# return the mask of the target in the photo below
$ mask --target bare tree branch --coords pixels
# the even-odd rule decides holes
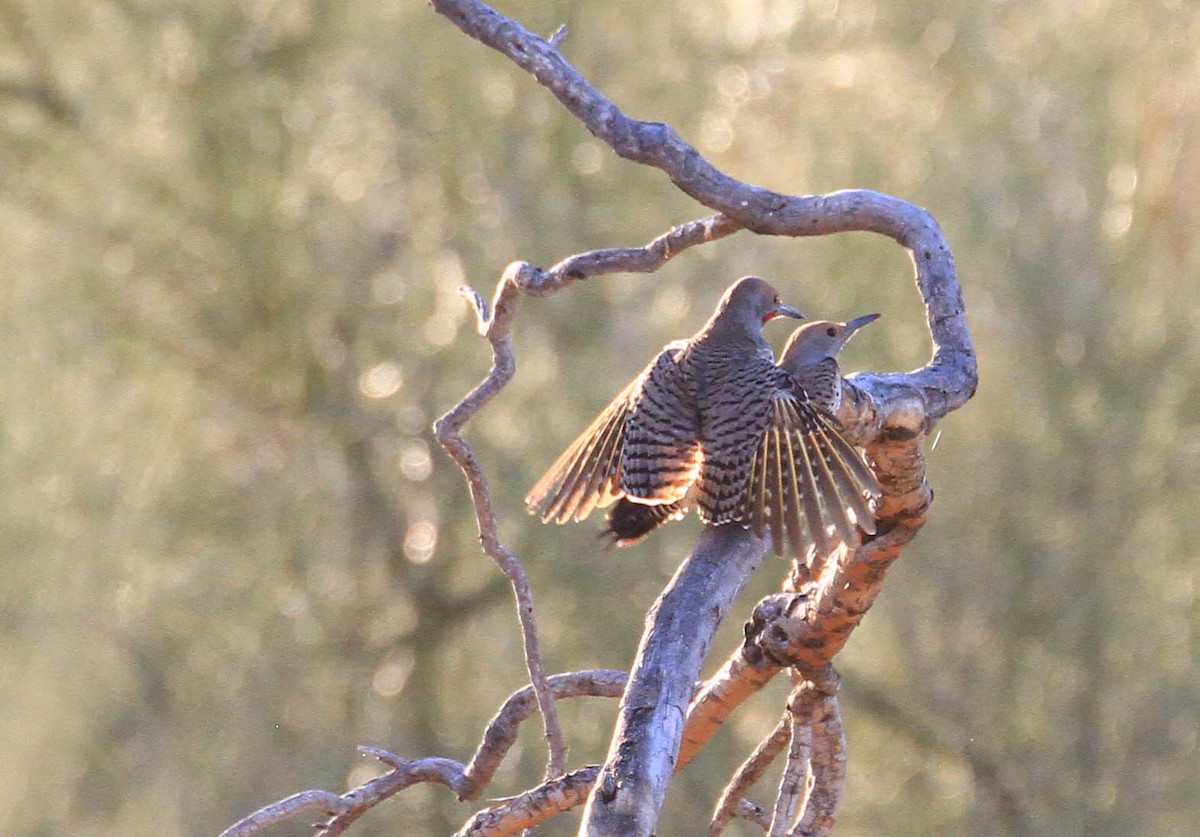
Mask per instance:
[[[688,709],[688,717],[678,759],[678,768],[682,769],[703,747],[717,730],[743,702],[768,683],[783,667],[751,646],[741,646],[733,653],[719,671],[701,686]]]
[[[873,456],[886,492],[879,509],[878,534],[853,551],[841,549],[814,578],[797,567],[789,584],[805,602],[806,638],[820,647],[799,659],[803,672],[819,671],[840,649],[881,588],[884,573],[922,524],[932,495],[924,481],[923,437],[937,419],[969,400],[977,385],[977,367],[951,253],[936,222],[925,210],[889,196],[861,189],[820,196],[789,196],[739,182],[715,168],[665,124],[631,120],[589,83],[556,49],[561,39],[545,40],[475,0],[432,0],[434,7],[472,37],[497,50],[531,74],[594,134],[625,158],[661,169],[683,191],[719,213],[723,222],[766,234],[805,236],[852,230],[872,231],[889,236],[907,249],[915,264],[917,286],[925,303],[934,356],[924,368],[905,374],[856,376],[844,400],[843,417]],[[583,834],[650,834],[678,751],[683,724],[673,715],[651,731],[634,720],[651,714],[640,699],[653,692],[677,712],[678,697],[651,679],[660,671],[648,656],[666,643],[655,633],[659,625],[653,618],[643,638],[635,676],[628,685],[621,718],[602,777],[590,800]],[[557,290],[569,276],[528,271],[529,282],[520,289],[530,294]],[[739,555],[759,545],[747,531],[730,534],[727,547]],[[767,639],[755,645],[777,664],[792,664],[784,655]],[[697,704],[708,710],[721,705],[712,697]],[[647,749],[636,736],[648,734],[655,745]],[[696,726],[698,743],[712,732]],[[706,717],[711,721],[721,718],[719,710]]]
[[[410,761],[374,748],[364,748],[371,754],[382,758],[394,769],[340,796],[327,791],[313,790],[302,792],[267,806],[242,819],[222,832],[221,837],[247,837],[265,828],[293,818],[304,813],[318,812],[329,819],[321,828],[324,835],[341,834],[368,810],[398,792],[414,784],[425,782],[434,782],[446,785],[457,792],[462,782],[462,764],[451,759],[427,758]]]
[[[511,380],[516,368],[510,331],[519,292],[516,279],[523,267],[517,262],[506,269],[498,285],[491,309],[477,292],[467,289],[464,293],[473,304],[477,316],[479,329],[492,346],[493,364],[488,376],[453,408],[434,423],[435,434],[446,451],[460,466],[469,484],[483,549],[497,564],[511,583],[517,602],[528,672],[544,721],[544,731],[549,749],[546,779],[565,772],[566,749],[539,648],[532,591],[524,568],[516,557],[499,539],[497,522],[489,486],[476,456],[461,434],[461,427]]]
[[[573,255],[559,262],[546,271],[524,262],[513,279],[521,293],[539,297],[549,295],[576,281],[592,277],[617,273],[652,273],[683,250],[720,239],[738,231],[742,228],[723,215],[716,215],[679,224],[641,247],[599,249]]]
[[[709,837],[719,837],[734,816],[742,816],[741,807],[746,801],[745,794],[764,774],[776,757],[789,742],[791,731],[791,716],[787,713],[737,770],[724,790],[715,808],[708,832]],[[769,828],[770,816],[763,812],[766,823],[764,830]]]
[[[551,43],[476,0],[431,0],[433,7],[471,37],[501,52],[545,86],[588,130],[624,158],[662,169],[681,190],[740,226],[760,234],[808,236],[847,231],[873,231],[890,237],[906,248],[915,260],[918,287],[927,306],[927,320],[935,346],[931,363],[916,372],[888,378],[921,391],[929,418],[937,419],[966,402],[974,392],[977,381],[977,365],[965,318],[965,308],[950,249],[933,217],[923,209],[893,197],[868,190],[847,190],[826,195],[792,196],[742,183],[718,170],[664,123],[638,121],[626,116],[561,55]]]
[[[315,814],[326,818],[349,810],[352,804],[336,793],[320,790],[308,790],[300,792],[267,806],[240,820],[221,833],[221,837],[247,837],[267,827],[286,821],[304,814]]]
[[[531,686],[513,693],[489,723],[475,754],[464,770],[463,783],[459,795],[462,800],[473,799],[489,784],[496,770],[516,739],[520,724],[538,707]],[[620,697],[629,676],[626,672],[615,670],[591,670],[551,676],[548,682],[555,698],[586,696]]]
[[[409,760],[381,748],[361,746],[360,751],[373,756],[393,769],[343,795],[321,790],[304,791],[262,808],[229,827],[221,837],[247,837],[265,828],[307,813],[317,813],[329,819],[321,826],[324,834],[341,834],[368,810],[400,791],[420,782],[433,782],[446,785],[463,801],[477,797],[516,740],[520,724],[530,716],[538,706],[532,685],[512,693],[489,723],[473,757],[467,764],[444,758],[428,758]],[[554,698],[619,696],[627,678],[626,672],[613,670],[588,670],[551,676],[547,684]],[[564,779],[564,785],[549,783],[525,794],[533,799],[557,800],[555,788],[577,787],[584,781],[584,773],[579,771]],[[543,810],[531,802],[527,807],[510,806],[511,814],[518,822],[509,833],[515,833],[526,826],[530,810]],[[498,828],[505,820],[496,813],[489,817],[490,827]],[[567,808],[584,803],[586,787],[581,797],[565,796],[561,799],[575,799]],[[600,767],[595,766],[587,783],[589,789]],[[566,808],[546,809],[546,818]]]
[[[600,772],[600,765],[589,765],[506,801],[500,805],[478,812],[456,833],[455,837],[507,837],[584,803]]]
[[[718,625],[767,549],[768,541],[750,537],[737,526],[706,527],[693,553],[687,558],[650,611],[636,659],[636,667],[621,702],[621,711],[606,763],[585,813],[585,826],[597,834],[629,835],[650,833],[674,769],[688,708],[701,664]]]
[[[790,741],[788,753],[768,831],[769,837],[786,837],[790,832],[800,800],[808,794],[809,764],[808,756],[811,751],[813,730],[794,714],[789,723]]]
[[[509,330],[520,292],[542,297],[576,280],[613,272],[651,272],[683,250],[735,233],[739,227],[720,215],[684,223],[641,247],[605,249],[575,254],[545,272],[523,262],[510,265],[502,276],[491,304],[473,289],[464,288],[462,292],[475,310],[479,332],[493,345],[493,366],[487,377],[458,404],[435,423],[435,435],[463,470],[471,489],[483,548],[501,567],[517,595],[527,647],[530,636],[536,652],[536,625],[532,624],[532,595],[522,566],[498,539],[497,521],[488,485],[474,452],[461,436],[461,427],[503,388],[516,371]],[[628,678],[625,672],[604,671],[557,675],[545,679],[539,652],[534,654],[542,678],[531,675],[531,686],[514,694],[492,721],[474,757],[451,787],[464,800],[476,798],[489,781],[517,735],[515,725],[528,716],[532,694],[539,708],[556,698],[578,695],[617,696]],[[326,825],[327,833],[340,833],[369,808],[413,783],[395,770],[361,787],[354,803],[345,803],[346,798],[324,791],[307,791],[263,808],[230,827],[224,835],[241,837],[305,812],[319,810],[336,818]],[[579,770],[564,778],[564,788],[584,788],[578,798],[572,791],[558,798],[554,781],[528,792],[532,801],[526,807],[514,805],[503,810],[515,818],[512,834],[538,821],[531,812],[541,811],[544,819],[582,803],[599,770],[598,766],[590,772]],[[509,821],[494,808],[486,828],[498,828]],[[590,681],[590,685],[571,686],[582,678]]]
[[[393,769],[387,773],[373,779],[343,795],[342,799],[347,803],[347,808],[339,812],[320,827],[323,837],[342,834],[355,822],[369,810],[399,792],[415,784],[430,782],[446,785],[457,794],[462,784],[462,763],[450,759],[431,757],[409,761],[377,748],[361,747],[363,751],[378,758],[382,756],[385,763]]]
[[[723,214],[696,220],[677,226],[640,248],[601,249],[571,256],[551,268],[545,284],[552,285],[555,277],[581,278],[618,272],[634,272],[647,273],[655,271],[677,254],[693,246],[717,240],[738,231],[742,228]]]
[[[789,837],[825,837],[832,832],[844,793],[846,775],[844,731],[837,692],[841,682],[831,666],[827,666],[815,680],[803,682],[797,689],[796,699],[788,706],[794,719],[793,730],[799,725],[806,730],[809,751],[806,755],[811,782],[807,784],[805,797],[800,816],[788,833]]]
[[[952,256],[940,229],[928,211],[867,189],[797,197],[742,183],[717,169],[665,124],[631,120],[589,83],[558,51],[565,32],[546,40],[475,0],[432,0],[432,5],[471,37],[496,49],[531,74],[594,134],[623,157],[663,170],[677,187],[719,214],[674,228],[642,248],[599,250],[570,257],[546,271],[518,261],[505,270],[490,306],[475,290],[465,290],[494,354],[489,376],[434,425],[439,440],[462,469],[470,488],[483,548],[505,573],[517,598],[531,688],[514,717],[538,704],[543,716],[549,752],[545,784],[473,818],[462,833],[508,834],[578,803],[594,782],[582,831],[590,835],[647,835],[652,832],[672,770],[692,757],[731,711],[781,669],[792,665],[810,679],[825,669],[878,595],[887,569],[923,524],[932,495],[925,481],[924,438],[935,421],[969,400],[977,385],[977,368]],[[733,525],[707,530],[650,614],[606,764],[563,776],[565,752],[554,706],[557,680],[546,675],[538,647],[532,592],[520,561],[499,541],[492,497],[478,461],[460,433],[466,422],[505,386],[516,370],[509,331],[519,294],[548,295],[579,279],[617,271],[651,272],[683,249],[728,235],[743,228],[762,234],[807,236],[862,229],[891,237],[911,254],[932,342],[932,359],[922,369],[903,374],[854,376],[844,387],[841,421],[871,454],[885,492],[878,509],[877,534],[854,549],[843,548],[813,572],[797,564],[783,593],[760,602],[744,646],[692,701],[692,686],[717,624],[766,549],[766,543]],[[328,807],[336,815],[330,826],[344,830],[366,807],[341,808],[335,798],[385,798],[409,781],[440,781],[472,797],[486,784],[511,742],[509,722],[496,718],[470,768],[444,759],[388,760],[394,771],[342,797],[299,795],[276,805]],[[831,696],[821,714],[794,715],[791,724],[798,762],[837,761],[841,726]],[[838,799],[842,774],[831,768],[813,773],[819,784],[809,799]],[[775,822],[792,822],[792,802],[781,797]],[[797,828],[824,827],[803,814]],[[614,688],[615,679],[604,679],[603,689]]]

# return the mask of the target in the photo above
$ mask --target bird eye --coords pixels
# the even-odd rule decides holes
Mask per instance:
[[[777,305],[781,305],[781,300],[778,294],[773,297],[773,304]]]
[[[827,328],[826,332],[829,337],[835,337],[837,333],[835,328],[831,326]]]

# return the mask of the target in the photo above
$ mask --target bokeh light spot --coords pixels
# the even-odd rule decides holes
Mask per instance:
[[[705,150],[714,153],[724,152],[729,149],[733,141],[733,129],[730,121],[726,116],[709,115],[703,121],[700,135],[701,143]]]
[[[390,659],[378,668],[372,678],[372,687],[376,693],[383,697],[394,697],[401,692],[406,684],[413,667],[413,661],[410,656]]]
[[[1120,201],[1128,201],[1135,194],[1138,183],[1138,175],[1136,167],[1128,163],[1124,163],[1113,166],[1108,172],[1107,181],[1108,190],[1114,199]]]
[[[432,469],[432,460],[427,443],[421,440],[414,440],[406,445],[400,453],[399,462],[400,470],[406,478],[416,482],[424,481],[430,476]]]
[[[369,398],[380,399],[389,397],[397,392],[403,383],[403,373],[398,365],[390,361],[385,361],[375,365],[361,375],[359,383],[360,391]]]
[[[421,521],[411,526],[406,535],[403,547],[406,558],[414,564],[425,564],[432,558],[437,539],[437,527],[430,521]]]
[[[1111,240],[1122,238],[1129,230],[1132,225],[1133,217],[1133,210],[1128,204],[1123,203],[1108,207],[1104,211],[1101,223],[1104,234]]]

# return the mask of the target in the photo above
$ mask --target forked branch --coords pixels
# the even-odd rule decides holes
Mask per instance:
[[[488,376],[448,412],[435,422],[434,430],[438,440],[463,471],[469,485],[483,551],[495,561],[512,585],[517,604],[527,668],[542,716],[549,753],[545,775],[549,779],[565,772],[566,749],[540,651],[532,589],[524,568],[514,554],[499,540],[497,519],[488,483],[476,456],[461,434],[462,426],[504,387],[515,373],[516,366],[510,330],[519,292],[518,281],[523,266],[516,262],[503,273],[490,308],[478,292],[464,288],[464,293],[475,309],[479,331],[491,344],[494,359]]]
[[[847,402],[845,421],[874,457],[886,493],[880,508],[879,534],[856,551],[842,550],[815,577],[798,567],[789,586],[805,596],[807,625],[824,650],[811,656],[826,658],[808,671],[815,671],[839,650],[881,588],[884,572],[922,524],[931,496],[924,482],[923,438],[934,422],[972,397],[977,383],[977,367],[952,256],[939,227],[927,211],[895,198],[862,189],[819,196],[790,196],[742,183],[718,170],[666,125],[630,119],[597,90],[559,51],[560,37],[548,42],[476,0],[432,0],[434,7],[469,35],[497,50],[531,74],[594,134],[622,157],[662,169],[677,187],[737,225],[764,234],[805,236],[852,230],[872,231],[891,237],[911,254],[933,344],[933,357],[924,368],[905,374],[856,377]],[[682,723],[648,732],[635,725],[636,716],[645,712],[641,702],[627,700],[647,685],[636,675],[631,682],[605,770],[591,799],[583,833],[595,835],[649,834],[657,817],[668,772],[661,754],[673,765],[679,751]],[[669,711],[681,712],[679,682],[654,682]],[[744,532],[727,543],[733,553],[750,546],[753,536]],[[657,648],[652,626],[642,640],[643,653]],[[630,737],[645,732],[655,736],[651,747]],[[699,592],[679,590],[675,581],[664,597]],[[645,759],[629,755],[631,749],[647,754]],[[643,670],[646,655],[640,653],[637,668]],[[619,771],[622,782],[606,781]],[[710,696],[730,691],[713,688]],[[710,717],[719,723],[720,711]]]
[[[242,819],[222,833],[222,837],[248,837],[270,826],[304,815],[326,819],[320,827],[324,835],[341,834],[369,809],[413,784],[431,782],[445,785],[464,801],[476,798],[490,782],[496,770],[517,738],[519,727],[538,707],[532,686],[526,686],[511,695],[488,724],[476,751],[467,764],[446,758],[427,758],[408,760],[380,748],[361,746],[361,751],[378,759],[391,770],[344,794],[315,789],[298,793],[265,807]],[[551,676],[546,684],[555,699],[587,696],[612,698],[620,695],[626,683],[627,672],[614,670],[591,670]],[[512,833],[526,826],[516,813],[509,819],[494,815],[486,819],[492,829],[512,825],[511,831],[496,830],[479,833]],[[553,800],[559,795],[553,788],[538,795],[536,791],[523,796]],[[535,802],[525,807],[509,806],[518,813],[539,807]],[[567,786],[580,784],[577,778],[566,782]]]
[[[559,51],[565,32],[544,39],[476,0],[431,0],[431,5],[471,37],[501,52],[547,88],[588,130],[624,158],[661,169],[678,188],[718,214],[678,226],[642,247],[600,250],[570,256],[546,271],[520,261],[505,270],[490,304],[474,290],[464,289],[494,354],[490,374],[434,426],[439,440],[459,465],[470,487],[483,549],[508,576],[517,600],[531,685],[526,707],[541,709],[549,751],[545,783],[471,819],[460,834],[509,834],[581,802],[592,788],[582,834],[644,837],[653,830],[671,773],[690,759],[737,706],[778,672],[792,666],[809,682],[823,675],[881,589],[886,571],[923,524],[932,496],[925,479],[924,440],[932,424],[970,399],[977,384],[977,366],[953,259],[940,229],[928,211],[869,189],[803,196],[787,195],[741,182],[718,170],[666,124],[632,120],[598,91]],[[547,296],[582,278],[617,272],[652,272],[682,250],[723,237],[744,228],[765,235],[810,236],[857,230],[890,236],[910,253],[932,343],[932,358],[923,368],[903,374],[857,375],[844,385],[840,419],[851,438],[869,451],[885,491],[877,510],[877,534],[853,549],[843,548],[819,567],[795,566],[783,593],[763,601],[756,610],[745,643],[693,698],[693,685],[716,625],[767,547],[765,542],[732,525],[709,530],[651,612],[606,764],[565,774],[565,751],[553,701],[563,680],[547,676],[539,653],[532,593],[520,562],[499,540],[492,498],[480,464],[461,434],[465,423],[506,385],[516,370],[509,331],[519,295]],[[407,761],[386,755],[393,771],[344,797],[312,791],[275,804],[280,810],[330,812],[329,833],[338,833],[371,805],[415,781],[440,781],[468,799],[485,786],[504,753],[485,736],[476,769],[443,759]],[[841,734],[835,698],[824,696],[812,712],[794,712],[787,724],[796,760],[807,760],[817,784],[803,803],[798,795],[777,799],[775,828],[790,833],[821,833],[832,818],[841,779],[836,770],[816,770],[818,759],[836,756]],[[744,799],[744,792],[782,745],[778,729],[733,779],[712,820],[716,834],[735,812],[766,825],[766,812]],[[606,694],[614,680],[589,686]],[[685,625],[692,643],[677,641]]]

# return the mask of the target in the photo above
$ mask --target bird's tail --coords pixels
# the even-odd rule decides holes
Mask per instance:
[[[600,534],[610,547],[625,547],[639,542],[661,525],[669,521],[679,519],[686,515],[692,503],[687,498],[668,504],[646,505],[622,496],[610,509],[606,518],[606,527]]]

